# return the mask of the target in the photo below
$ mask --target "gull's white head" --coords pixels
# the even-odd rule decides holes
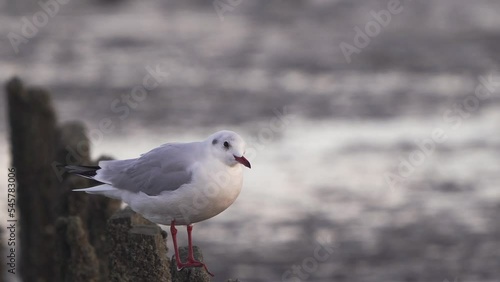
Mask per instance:
[[[238,163],[243,165],[251,169],[250,163],[244,156],[246,145],[244,141],[241,136],[236,133],[231,131],[224,130],[215,133],[208,137],[206,141],[209,147],[211,147],[211,151],[214,156],[218,158],[224,163],[231,167],[237,165]]]

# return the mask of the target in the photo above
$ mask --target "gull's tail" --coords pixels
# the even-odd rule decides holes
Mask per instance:
[[[64,167],[67,171],[69,173],[75,174],[86,178],[93,179],[95,179],[93,177],[97,174],[97,170],[101,169],[101,167],[99,166],[93,166],[73,165],[68,165]]]
[[[91,194],[102,194],[112,198],[121,199],[120,196],[119,190],[111,185],[100,182],[103,184],[96,186],[87,188],[77,189],[73,189],[73,191],[80,192],[85,192]],[[99,166],[95,166],[73,165],[64,166],[68,173],[74,174],[90,179],[97,181],[99,181],[93,178],[97,175],[97,170],[102,168]]]

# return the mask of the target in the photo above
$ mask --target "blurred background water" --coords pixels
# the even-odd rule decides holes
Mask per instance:
[[[388,1],[317,0],[313,1],[226,1],[234,5],[221,18],[211,1],[69,1],[15,53],[7,37],[10,31],[21,34],[22,17],[31,17],[42,8],[33,1],[0,1],[1,15],[0,82],[17,74],[28,83],[43,86],[51,91],[61,121],[83,120],[90,130],[97,130],[102,118],[111,118],[116,129],[94,141],[93,157],[103,154],[129,159],[165,142],[203,139],[216,130],[232,128],[246,138],[253,153],[251,170],[246,171],[244,189],[234,205],[218,217],[196,225],[195,240],[203,249],[207,263],[220,280],[235,276],[245,281],[298,281],[285,273],[295,265],[302,265],[301,281],[498,281],[500,257],[500,225],[496,217],[500,211],[500,133],[500,86],[467,112],[463,105],[481,83],[481,77],[499,78],[500,22],[500,2],[492,0],[402,1],[402,12],[393,15],[387,26],[347,62],[339,44],[345,42],[354,45],[355,27],[363,28],[374,19],[372,12],[387,9]],[[113,105],[126,105],[121,95],[129,95],[134,87],[141,85],[149,69],[158,67],[169,75],[123,118]],[[436,128],[444,133],[446,141],[432,144],[432,149],[405,179],[392,186],[387,180],[388,174],[398,175],[398,166],[419,150],[418,144],[431,137]],[[7,122],[1,122],[0,164],[5,170],[9,165]],[[309,266],[303,264],[319,245],[334,249],[325,261]],[[5,184],[7,173],[0,173],[0,181]],[[2,105],[0,115],[4,120],[6,113]],[[0,102],[5,106],[5,95],[0,95]],[[5,192],[0,205],[6,206]],[[6,207],[0,213],[5,218]]]

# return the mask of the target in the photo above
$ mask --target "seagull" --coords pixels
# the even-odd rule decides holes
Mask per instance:
[[[153,222],[162,225],[170,225],[178,271],[187,267],[203,267],[212,276],[203,262],[194,259],[191,233],[193,228],[193,224],[214,217],[228,208],[236,199],[241,191],[243,179],[243,166],[251,168],[251,164],[244,156],[246,144],[240,135],[232,131],[224,130],[213,134],[203,141],[186,143],[169,143],[159,146],[135,159],[99,161],[98,166],[70,165],[65,166],[68,172],[100,182],[100,185],[88,188],[72,190],[94,194],[98,194],[121,200],[129,205],[131,209]],[[187,262],[181,262],[177,245],[177,232],[176,225],[186,225],[188,237],[188,255]]]

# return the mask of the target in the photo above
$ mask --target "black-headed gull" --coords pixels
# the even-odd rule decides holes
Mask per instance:
[[[245,142],[237,133],[230,131],[220,131],[213,134],[203,141],[187,143],[167,143],[148,152],[135,159],[100,161],[98,166],[83,166],[67,165],[68,172],[98,181],[103,184],[94,187],[74,190],[95,194],[99,194],[109,197],[119,199],[128,204],[132,209],[151,221],[159,224],[170,225],[175,252],[176,262],[178,270],[187,267],[206,267],[203,263],[194,259],[191,238],[192,224],[208,219],[220,213],[229,207],[235,200],[241,191],[243,177],[241,164],[249,168],[251,163],[244,157],[245,149]],[[187,262],[181,262],[178,251],[175,224],[187,226],[189,252]]]

